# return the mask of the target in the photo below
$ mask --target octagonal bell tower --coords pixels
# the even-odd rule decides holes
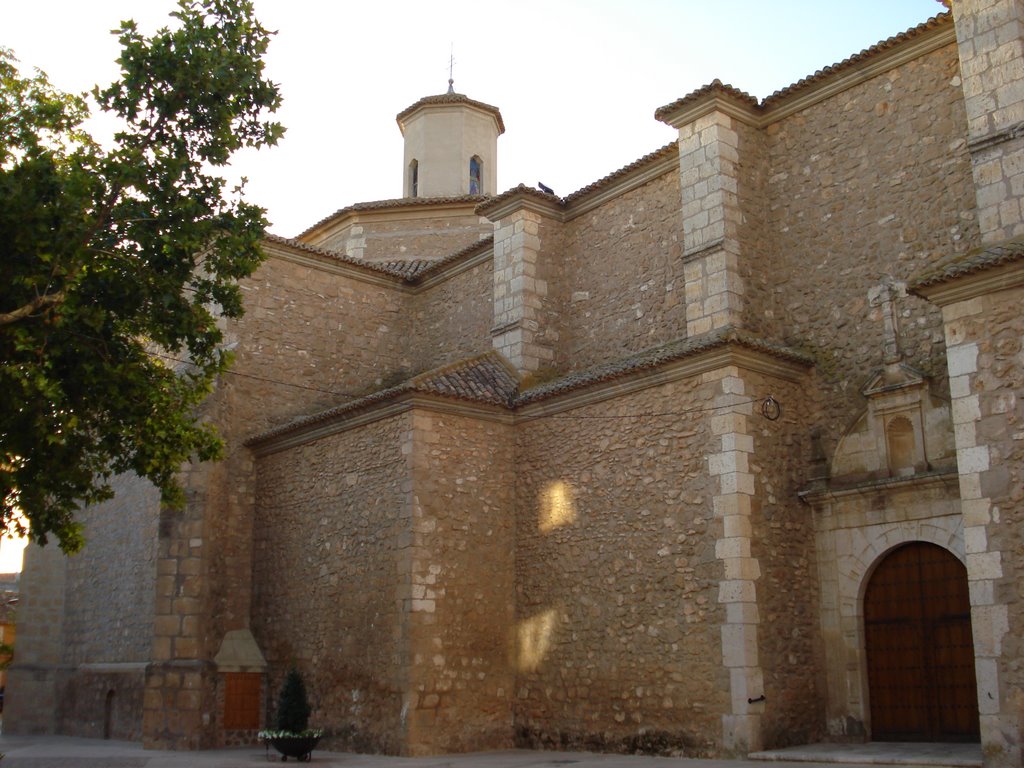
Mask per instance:
[[[399,113],[396,118],[404,138],[404,197],[449,197],[467,195],[496,195],[497,138],[505,131],[499,108],[469,98],[455,92],[450,79],[448,93],[423,98]]]

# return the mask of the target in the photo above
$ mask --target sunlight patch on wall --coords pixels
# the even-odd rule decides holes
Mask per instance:
[[[572,524],[577,518],[575,499],[575,491],[571,485],[563,481],[551,481],[544,489],[541,494],[539,527],[541,532],[547,533],[557,528]]]
[[[546,656],[550,648],[554,631],[559,615],[558,609],[552,608],[520,622],[517,631],[517,664],[519,671],[532,671],[537,669]]]

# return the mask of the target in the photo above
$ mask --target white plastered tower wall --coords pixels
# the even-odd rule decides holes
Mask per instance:
[[[497,139],[505,130],[498,108],[472,100],[461,94],[449,93],[422,99],[398,115],[397,120],[404,137],[403,197],[449,197],[473,194],[496,195]],[[478,191],[470,189],[470,164],[474,157],[478,159],[480,171]],[[416,164],[416,184],[414,189],[412,167]]]

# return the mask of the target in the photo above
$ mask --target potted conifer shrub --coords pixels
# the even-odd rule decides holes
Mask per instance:
[[[261,731],[258,735],[262,740],[270,742],[281,755],[282,761],[286,761],[288,757],[293,757],[300,761],[309,762],[313,751],[323,734],[323,729],[308,729],[308,721],[311,709],[307,697],[305,686],[299,672],[293,667],[287,674],[279,695],[277,713],[277,730]]]

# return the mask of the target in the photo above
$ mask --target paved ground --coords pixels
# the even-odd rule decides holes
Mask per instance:
[[[856,746],[816,745],[764,753],[761,758],[776,761],[770,764],[741,760],[699,760],[567,752],[545,752],[520,750],[415,758],[404,758],[314,751],[310,765],[345,768],[564,768],[776,768],[809,768],[828,764],[829,768],[870,764],[895,764],[925,766],[981,766],[980,745],[865,744]],[[50,736],[34,737],[0,735],[0,752],[5,753],[1,768],[244,768],[281,762],[276,754],[269,754],[260,746],[196,752],[145,750],[137,743]]]

